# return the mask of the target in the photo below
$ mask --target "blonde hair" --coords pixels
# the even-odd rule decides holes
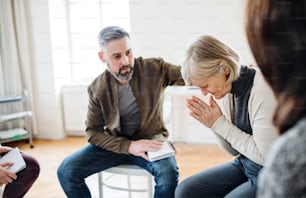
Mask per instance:
[[[230,68],[229,69],[229,73],[227,77],[227,83],[230,83],[237,79],[239,74],[238,69],[240,65],[240,58],[237,52],[225,44],[218,40],[212,36],[207,35],[200,37],[191,45],[187,51],[186,56],[181,72],[185,82],[187,86],[188,85],[200,84],[204,80],[216,74],[226,67]]]

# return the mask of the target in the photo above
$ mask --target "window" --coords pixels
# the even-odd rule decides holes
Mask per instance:
[[[99,50],[97,37],[100,30],[104,27],[110,25],[118,25],[130,32],[129,11],[129,0],[92,0],[88,1],[82,0],[50,0],[51,31],[53,59],[53,63],[55,71],[55,75],[60,78],[64,78],[71,83],[87,83],[93,80],[99,74],[105,70],[106,66],[99,59],[97,54]]]

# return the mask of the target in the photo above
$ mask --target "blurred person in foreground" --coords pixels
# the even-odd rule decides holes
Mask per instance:
[[[156,161],[150,162],[146,153],[149,151],[156,151],[160,149],[162,145],[161,141],[168,137],[168,132],[164,125],[162,114],[163,95],[165,88],[169,85],[185,85],[181,76],[180,67],[168,63],[159,58],[150,58],[134,57],[129,34],[122,28],[115,26],[110,26],[101,30],[98,37],[101,51],[98,54],[101,61],[107,64],[107,70],[97,77],[88,87],[89,102],[86,125],[86,131],[89,143],[88,145],[69,156],[62,162],[58,170],[58,178],[63,189],[67,196],[72,198],[76,198],[80,197],[85,198],[92,196],[85,182],[85,178],[93,174],[121,164],[132,164],[137,165],[147,170],[154,176],[155,182],[154,198],[170,198],[174,197],[174,192],[178,182],[178,167],[174,156]]]
[[[306,185],[305,181],[306,175],[306,82],[306,1],[302,0],[286,0],[282,1],[274,0],[249,0],[247,4],[246,13],[246,32],[250,47],[257,63],[263,72],[265,78],[271,86],[278,100],[278,104],[274,117],[274,122],[281,135],[279,139],[275,142],[268,157],[264,168],[259,177],[258,197],[263,198],[295,198],[306,197]]]
[[[277,131],[272,122],[272,119],[276,105],[276,100],[271,89],[264,79],[261,72],[258,68],[240,65],[240,58],[237,52],[224,43],[212,36],[201,36],[188,48],[185,62],[182,68],[182,74],[186,84],[199,87],[203,95],[210,95],[209,104],[194,95],[186,100],[187,106],[190,111],[190,115],[207,127],[210,128],[223,148],[232,155],[236,157],[231,161],[208,169],[187,178],[180,183],[177,188],[175,194],[177,198],[195,197],[204,198],[202,197],[213,198],[217,197],[236,198],[246,198],[255,197],[257,188],[258,174],[262,168],[271,145],[277,137]],[[215,99],[221,99],[220,106]]]
[[[0,186],[5,185],[2,195],[3,198],[21,198],[25,196],[39,176],[40,171],[40,167],[39,164],[36,159],[22,152],[21,153],[21,154],[26,164],[26,167],[20,171],[16,173],[7,170],[7,168],[13,165],[15,161],[2,163],[0,165]],[[0,156],[4,155],[12,149],[11,147],[3,146],[0,145]]]

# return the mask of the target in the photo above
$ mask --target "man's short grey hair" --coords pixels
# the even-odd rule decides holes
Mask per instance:
[[[128,32],[124,29],[118,26],[109,26],[104,28],[99,32],[98,39],[98,40],[101,51],[103,51],[104,47],[111,41],[116,39],[120,39],[126,36],[129,38],[130,38],[130,36]]]

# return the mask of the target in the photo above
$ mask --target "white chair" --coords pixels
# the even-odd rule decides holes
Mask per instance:
[[[153,196],[153,182],[152,184],[153,176],[148,171],[136,165],[118,165],[120,166],[113,167],[98,173],[99,193],[99,198],[103,198],[103,188],[106,187],[116,190],[125,191],[127,191],[129,195],[129,198],[131,198],[132,192],[147,192],[148,198],[152,198]],[[142,176],[147,177],[147,188],[145,189],[140,189],[132,188],[131,185],[131,180],[130,176]],[[128,184],[126,188],[124,187],[115,186],[115,184],[111,185],[110,179],[114,174],[118,174],[125,175],[127,178],[127,184]],[[104,179],[103,177],[103,173],[112,173],[109,177]]]

